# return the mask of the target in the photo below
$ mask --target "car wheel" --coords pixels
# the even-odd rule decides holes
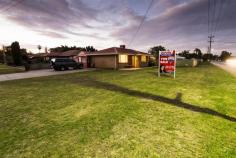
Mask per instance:
[[[54,66],[52,68],[56,71],[60,70],[57,68],[59,67]]]
[[[61,66],[60,70],[63,71],[67,70],[66,69],[65,66]]]
[[[83,69],[83,65],[79,65],[79,69]]]

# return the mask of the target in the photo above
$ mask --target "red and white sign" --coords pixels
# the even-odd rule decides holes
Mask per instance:
[[[176,63],[176,55],[175,51],[160,51],[159,56],[159,74],[168,73],[174,73],[174,77],[175,77]]]

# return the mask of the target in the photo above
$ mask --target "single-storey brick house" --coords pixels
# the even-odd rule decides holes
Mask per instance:
[[[80,50],[68,50],[70,51],[60,52],[52,52],[47,54],[47,57],[49,57],[49,59],[56,58],[69,58],[77,60],[77,58],[80,52]]]
[[[30,61],[33,62],[45,62],[49,60],[47,56],[49,54],[47,53],[39,53],[35,54],[29,54],[28,56]]]
[[[151,56],[151,54],[145,53],[143,52],[130,49],[126,49],[124,45],[119,46],[121,47],[113,47],[101,50],[96,52],[88,53],[87,54],[88,67],[105,68],[119,69],[120,68],[136,68],[148,66],[149,61]]]
[[[85,51],[81,51],[77,57],[73,59],[75,59],[78,63],[79,62],[83,63],[83,67],[86,68],[88,68],[88,59],[87,54],[89,54]]]

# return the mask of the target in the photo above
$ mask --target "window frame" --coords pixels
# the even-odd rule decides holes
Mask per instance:
[[[142,55],[141,58],[141,62],[147,62],[147,56],[146,55]],[[144,59],[144,60],[143,61],[143,59]]]
[[[118,62],[122,64],[127,64],[128,62],[128,54],[119,54],[118,57]],[[126,56],[125,57],[125,61],[122,61],[123,58],[124,60],[124,58],[121,57],[124,56],[122,57]]]

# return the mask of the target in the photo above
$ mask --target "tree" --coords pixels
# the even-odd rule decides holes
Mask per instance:
[[[30,69],[30,62],[27,51],[26,49],[20,49],[22,58],[22,64],[24,65],[25,69],[25,71],[29,71]]]
[[[219,60],[219,56],[217,55],[213,55],[213,59],[212,57],[213,60],[218,61]]]
[[[92,52],[97,51],[93,46],[82,47],[78,47],[74,46],[69,47],[65,45],[66,46],[61,45],[61,46],[53,48],[50,48],[50,52],[63,52],[71,50],[75,50],[84,51]]]
[[[159,46],[155,46],[149,49],[149,53],[153,55],[157,60],[159,56],[159,54],[160,51],[165,51],[166,49],[166,48],[160,45]]]
[[[37,47],[39,51],[39,54],[41,49],[42,49],[41,45],[37,45],[39,46]]]
[[[230,57],[232,53],[231,53],[227,51],[222,51],[220,57],[221,60],[224,61]]]
[[[11,49],[13,61],[15,65],[21,65],[22,61],[21,53],[20,48],[19,42],[15,41],[17,42],[13,42],[11,45]]]
[[[187,58],[185,59],[190,59],[191,58],[190,55],[190,51],[189,50],[185,50],[183,51],[177,55]]]
[[[194,53],[195,51],[197,59],[202,59],[202,52],[199,48],[195,48]]]
[[[204,62],[205,61],[209,61],[213,59],[213,54],[209,53],[205,53],[207,54],[203,54],[202,58]]]
[[[85,49],[87,52],[93,52],[98,51],[92,46],[86,46]]]
[[[190,53],[190,50],[185,50],[178,54],[178,55],[187,58],[185,59],[190,59],[194,58],[198,59],[202,59],[202,53],[200,49],[196,48],[195,48],[193,53]]]
[[[20,49],[22,60],[23,63],[28,62],[29,58],[28,57],[27,50],[25,49]]]

